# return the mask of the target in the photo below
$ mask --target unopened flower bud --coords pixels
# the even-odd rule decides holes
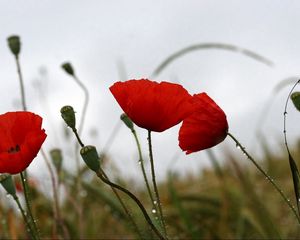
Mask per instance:
[[[65,71],[67,73],[70,75],[74,76],[74,70],[72,66],[69,62],[65,62],[67,63],[63,63],[61,66]]]
[[[50,155],[53,163],[58,173],[61,171],[62,163],[63,159],[62,157],[61,150],[56,148],[57,149],[53,149],[50,151]]]
[[[80,153],[87,166],[92,170],[96,172],[100,169],[100,166],[98,154],[96,148],[93,146],[89,145],[84,147],[80,150]]]
[[[13,196],[17,195],[16,194],[16,189],[11,175],[9,174],[1,174],[0,177],[0,183],[7,192],[9,194]]]
[[[9,47],[12,53],[17,57],[19,55],[20,51],[20,49],[21,45],[19,36],[18,36],[15,35],[11,36],[7,38],[8,44]]]
[[[63,107],[62,107],[60,111],[61,113],[61,115],[65,122],[70,128],[75,129],[76,120],[75,115],[75,114],[74,110],[72,106],[65,106]]]
[[[120,118],[125,124],[128,128],[132,130],[134,129],[134,125],[131,119],[124,113],[122,114],[121,114]]]
[[[295,92],[291,94],[291,99],[294,105],[299,112],[300,110],[300,92]]]

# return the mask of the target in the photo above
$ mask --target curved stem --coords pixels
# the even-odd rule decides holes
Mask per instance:
[[[27,219],[26,214],[20,203],[19,198],[18,199],[17,195],[12,195],[22,215],[23,219],[24,220],[27,227],[27,231],[29,232],[33,239],[38,239],[33,230],[29,220]]]
[[[295,208],[291,203],[289,199],[287,198],[283,192],[274,181],[260,166],[254,159],[245,149],[241,144],[232,134],[228,133],[228,136],[237,144],[235,145],[241,149],[241,150],[247,157],[255,166],[266,178],[272,185],[280,195],[285,202],[289,207],[290,208],[297,219],[297,220],[300,225],[300,218]]]
[[[284,140],[285,144],[288,154],[292,155],[290,153],[290,151],[288,145],[287,139],[286,128],[286,122],[287,108],[288,102],[291,94],[297,85],[298,84],[300,83],[300,78],[294,85],[290,91],[287,98],[285,105],[284,112],[284,132],[283,130],[284,136]]]
[[[138,227],[131,214],[127,208],[125,204],[122,199],[118,193],[115,189],[114,187],[110,186],[112,190],[116,196],[122,207],[129,219],[131,223],[134,228],[134,229],[139,236],[141,240],[143,238],[141,233],[138,228]],[[102,175],[109,181],[110,181],[107,175],[106,175],[104,171],[101,171]]]
[[[74,75],[74,79],[75,81],[80,87],[83,91],[85,96],[84,106],[83,106],[81,118],[78,129],[78,133],[81,134],[83,127],[85,118],[88,105],[89,101],[89,93],[86,87],[85,86],[79,79],[76,75]]]
[[[132,132],[135,139],[138,150],[139,158],[139,163],[141,166],[141,168],[143,176],[147,189],[148,193],[152,203],[152,207],[155,209],[157,209],[156,203],[155,205],[154,202],[154,198],[149,184],[147,176],[144,165],[144,160],[142,156],[141,146],[139,141],[137,135],[136,131],[133,128]]]
[[[155,194],[156,199],[159,212],[160,220],[165,236],[166,234],[167,236],[166,229],[165,223],[161,206],[161,203],[157,186],[156,181],[154,165],[153,153],[152,148],[151,132],[152,131],[148,130],[148,136],[149,154],[151,166],[151,169],[152,181]]]
[[[126,189],[116,184],[111,182],[106,178],[104,177],[102,168],[97,172],[97,176],[105,183],[111,186],[111,187],[119,189],[121,191],[126,194],[138,205],[144,216],[147,222],[152,229],[161,240],[165,240],[167,238],[164,238],[154,225],[151,220],[147,212],[142,204],[136,196]]]

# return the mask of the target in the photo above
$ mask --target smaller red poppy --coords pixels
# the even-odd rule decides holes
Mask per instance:
[[[7,173],[14,174],[19,173],[26,169],[35,157],[40,149],[42,144],[46,138],[46,134],[44,129],[41,129],[42,122],[42,118],[34,113],[23,111],[17,112],[9,112],[0,115],[0,173]]]
[[[184,119],[181,127],[179,131],[179,144],[180,148],[188,154],[198,151],[213,147],[221,142],[226,138],[228,131],[228,125],[225,113],[223,111],[206,93],[202,93],[193,95],[193,102],[195,106],[195,112],[185,119]]]
[[[117,82],[109,88],[111,92],[123,110],[132,121],[137,125],[150,131],[161,132],[178,124],[186,117],[193,112],[193,105],[191,102],[192,97],[181,85],[173,83],[165,82],[158,83],[147,79],[142,79],[138,80],[130,80],[123,82]]]

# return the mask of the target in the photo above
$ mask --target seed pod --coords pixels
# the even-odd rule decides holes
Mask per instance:
[[[84,161],[88,167],[92,170],[96,172],[100,169],[99,157],[96,148],[93,146],[89,145],[84,147],[80,150],[80,153]]]
[[[63,107],[62,107],[60,111],[61,113],[61,115],[65,122],[70,128],[75,129],[76,119],[74,110],[72,106],[65,106]]]

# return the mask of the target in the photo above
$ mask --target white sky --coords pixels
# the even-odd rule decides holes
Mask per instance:
[[[83,95],[71,78],[60,69],[61,63],[67,60],[72,62],[77,74],[90,91],[91,101],[87,114],[83,137],[86,144],[94,144],[102,148],[118,120],[121,110],[107,88],[120,79],[118,65],[123,64],[129,79],[134,78],[149,77],[157,65],[169,55],[176,51],[193,44],[207,42],[216,42],[230,44],[249,49],[273,61],[276,65],[272,68],[239,54],[221,50],[207,50],[191,53],[173,63],[155,80],[178,81],[192,93],[207,92],[224,110],[227,116],[231,132],[247,146],[251,147],[255,156],[258,151],[254,139],[258,117],[263,105],[275,85],[285,78],[299,75],[300,66],[299,1],[260,1],[164,0],[141,1],[135,0],[120,1],[112,0],[66,1],[0,0],[0,76],[2,83],[1,91],[0,112],[18,110],[16,103],[20,95],[14,60],[7,47],[6,38],[14,33],[20,35],[22,43],[21,60],[29,108],[43,116],[48,137],[44,145],[46,150],[64,145],[62,122],[59,111],[62,106],[70,104],[77,110],[79,118],[83,100]],[[177,141],[178,126],[163,133],[153,135],[157,172],[160,179],[171,165],[181,173],[194,172],[202,165],[209,165],[204,152],[188,155],[181,154],[175,165],[171,161],[174,154],[178,150]],[[124,175],[135,176],[137,155],[133,139],[127,128],[122,126],[116,140],[109,150],[110,155]],[[263,129],[274,151],[282,144],[283,107],[289,88],[285,88],[274,100]],[[299,136],[299,115],[291,106],[288,122],[289,126],[288,130],[290,142]],[[48,71],[42,82],[44,101],[40,101],[39,95],[33,83],[42,79],[39,72],[42,66]],[[213,150],[217,152],[225,147],[234,148],[233,142],[227,139]],[[139,128],[138,132],[142,139],[144,155],[147,156],[145,130]],[[33,161],[30,170],[38,169],[44,160]],[[97,139],[90,136],[91,129],[97,129]]]

